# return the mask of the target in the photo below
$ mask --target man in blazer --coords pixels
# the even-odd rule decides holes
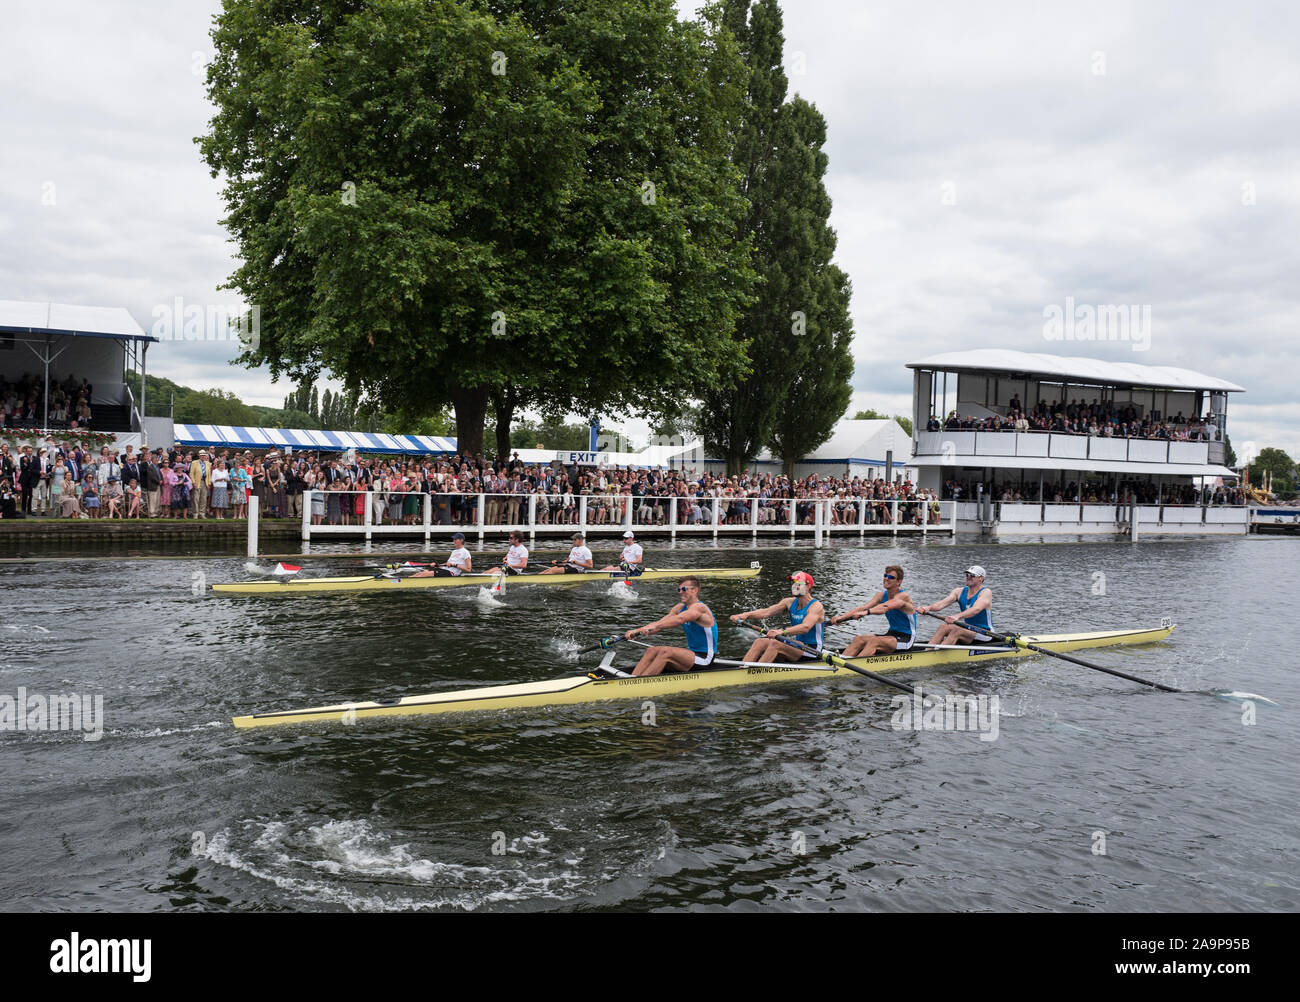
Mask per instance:
[[[153,518],[158,517],[160,503],[161,469],[153,453],[146,450],[142,455],[140,465],[140,486],[145,495],[148,517]]]
[[[197,459],[193,460],[190,465],[189,473],[193,486],[191,497],[191,509],[194,518],[203,518],[208,516],[208,496],[212,481],[212,465],[207,450],[201,450]]]

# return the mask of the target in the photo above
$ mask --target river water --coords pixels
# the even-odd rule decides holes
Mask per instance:
[[[1185,542],[1012,544],[839,542],[821,550],[777,544],[648,544],[650,566],[765,566],[756,580],[705,581],[702,596],[720,617],[788,596],[787,573],[807,569],[833,613],[869,598],[886,563],[902,564],[912,593],[932,602],[974,561],[986,566],[999,628],[1046,633],[1179,623],[1168,643],[1085,652],[1089,659],[1182,688],[1258,693],[1274,702],[1161,692],[1045,657],[928,670],[915,676],[935,691],[999,697],[997,740],[968,732],[894,729],[892,693],[865,679],[764,685],[656,699],[651,724],[640,701],[236,732],[229,718],[243,713],[554,677],[576,669],[575,646],[663,615],[675,600],[675,582],[508,589],[503,601],[472,588],[384,596],[340,595],[281,600],[214,596],[202,584],[250,577],[243,558],[97,559],[0,563],[0,694],[103,696],[103,738],[64,732],[0,731],[0,766],[11,807],[0,819],[0,907],[9,910],[513,910],[1256,911],[1300,908],[1300,859],[1294,817],[1300,737],[1294,613],[1278,597],[1300,593],[1300,540],[1252,538]],[[751,635],[724,625],[721,652],[740,657]],[[354,573],[357,561],[311,560],[307,574]]]

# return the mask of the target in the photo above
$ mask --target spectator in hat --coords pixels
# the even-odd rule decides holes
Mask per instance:
[[[194,519],[207,517],[209,494],[212,483],[212,466],[207,450],[201,450],[197,458],[191,462],[188,473],[188,477],[191,487],[190,510]]]
[[[121,514],[120,510],[123,494],[119,478],[115,476],[110,476],[103,492],[102,498],[106,506],[108,518],[118,518]]]

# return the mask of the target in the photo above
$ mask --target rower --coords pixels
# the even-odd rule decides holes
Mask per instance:
[[[428,570],[415,573],[412,577],[421,577],[434,576],[438,577],[457,576],[472,573],[472,561],[470,553],[465,547],[465,537],[463,533],[458,532],[452,535],[453,548],[447,563]]]
[[[644,570],[643,561],[643,549],[635,540],[634,533],[629,530],[623,534],[624,544],[620,564],[605,566],[601,571],[622,571],[631,576],[637,576]]]
[[[594,569],[594,560],[591,551],[583,544],[583,534],[579,532],[574,532],[572,539],[573,544],[569,555],[563,565],[558,563],[540,572],[544,574],[575,573],[584,573]]]
[[[629,629],[624,636],[629,640],[681,626],[685,632],[687,647],[665,646],[654,646],[647,649],[632,673],[634,677],[659,675],[667,668],[684,673],[709,667],[716,657],[718,641],[718,629],[716,620],[710,609],[699,598],[699,580],[692,575],[680,579],[678,588],[680,600],[665,617],[640,628]],[[606,669],[607,673],[620,674],[616,670]]]
[[[743,659],[748,662],[798,661],[810,657],[817,657],[823,648],[825,611],[821,602],[812,598],[810,593],[815,581],[810,574],[800,571],[790,576],[792,595],[765,609],[732,615],[730,619],[735,622],[753,619],[763,619],[787,610],[791,624],[788,628],[769,629],[765,636],[754,641]],[[789,635],[810,649],[805,650],[772,638]]]
[[[882,590],[874,595],[868,602],[829,620],[832,625],[861,618],[865,615],[882,614],[886,616],[887,631],[879,635],[864,634],[855,636],[842,653],[845,658],[866,657],[909,650],[914,643],[917,629],[915,608],[909,594],[900,590],[904,572],[898,564],[885,567]]]
[[[930,639],[929,644],[967,644],[992,642],[993,627],[991,617],[992,594],[985,584],[985,569],[979,565],[973,565],[965,570],[965,585],[950,592],[942,601],[916,608],[919,613],[928,613],[942,609],[956,601],[960,610],[957,614],[945,617],[945,625],[941,626]],[[963,621],[985,633],[978,633],[957,624]]]
[[[511,531],[509,535],[510,545],[502,565],[490,569],[485,573],[492,574],[499,574],[504,570],[509,575],[521,575],[525,573],[528,561],[528,550],[523,544],[521,531]]]

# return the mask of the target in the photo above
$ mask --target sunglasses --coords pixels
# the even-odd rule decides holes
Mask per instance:
[[[896,578],[896,575],[890,574],[886,574],[882,577],[886,580],[892,580]]]

